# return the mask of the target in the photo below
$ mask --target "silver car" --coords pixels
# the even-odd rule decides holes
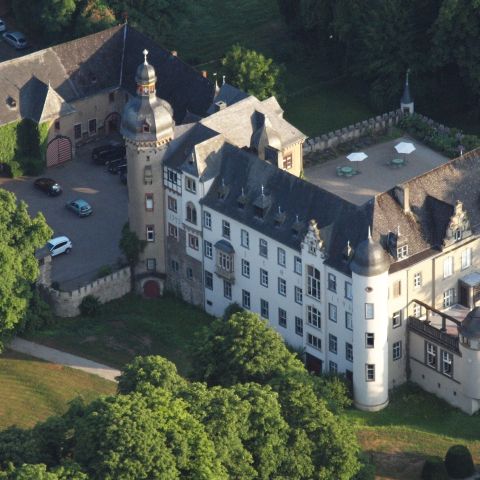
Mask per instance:
[[[4,40],[10,45],[17,49],[18,50],[26,48],[28,45],[25,37],[22,33],[18,32],[7,32],[2,35]]]

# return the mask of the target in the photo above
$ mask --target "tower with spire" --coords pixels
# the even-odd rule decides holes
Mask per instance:
[[[410,69],[408,69],[406,73],[406,77],[403,94],[400,103],[400,107],[402,112],[408,114],[414,114],[414,101],[412,95],[411,97],[409,81]]]
[[[156,83],[157,79],[154,67],[148,63],[148,50],[143,50],[144,60],[136,69],[136,94],[125,106],[122,117],[121,132],[125,140],[127,161],[127,171],[129,227],[140,239],[147,242],[135,271],[135,282],[138,289],[151,296],[156,296],[162,293],[166,269],[165,248],[164,195],[162,161],[167,148],[174,135],[173,111],[170,104],[156,96]]]

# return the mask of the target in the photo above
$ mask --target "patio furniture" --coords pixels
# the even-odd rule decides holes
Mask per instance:
[[[403,158],[393,158],[389,163],[390,166],[394,168],[400,168],[406,165],[406,160]]]
[[[337,176],[340,176],[351,177],[359,173],[359,171],[350,166],[338,166],[336,170]]]

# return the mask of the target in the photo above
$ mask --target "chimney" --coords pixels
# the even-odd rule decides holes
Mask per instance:
[[[176,50],[172,50],[171,53],[172,56],[176,57],[178,56],[178,52]]]
[[[398,201],[402,207],[404,212],[405,213],[409,213],[411,212],[410,207],[410,202],[409,185],[405,184],[401,186],[397,186],[395,189],[395,195]]]
[[[201,73],[202,77],[207,78],[208,76],[208,72],[206,70],[202,70]]]

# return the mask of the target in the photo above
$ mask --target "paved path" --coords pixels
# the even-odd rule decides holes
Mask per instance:
[[[119,376],[121,372],[106,365],[98,363],[64,352],[29,341],[20,338],[16,338],[10,343],[9,348],[17,352],[22,353],[54,363],[63,365],[90,373],[111,381],[116,381],[115,377]]]

